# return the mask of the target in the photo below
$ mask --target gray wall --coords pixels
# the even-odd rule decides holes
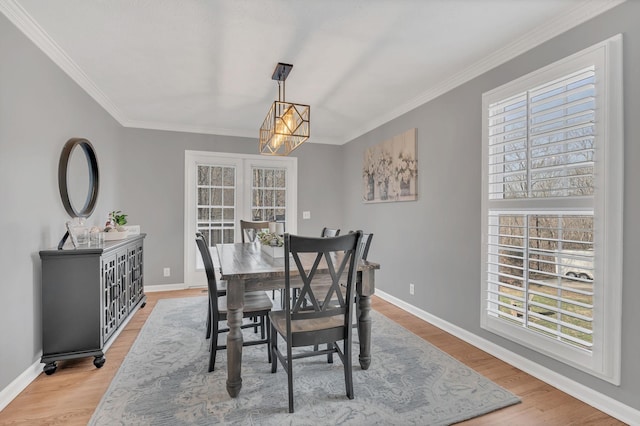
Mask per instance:
[[[640,65],[640,26],[637,21],[640,11],[640,1],[628,2],[580,26],[390,122],[354,140],[344,147],[343,167],[345,171],[344,202],[346,206],[344,220],[348,227],[361,227],[375,234],[369,258],[382,260],[378,283],[380,289],[406,302],[635,408],[640,410],[640,367],[637,362],[640,351],[640,336],[637,331],[640,320],[640,311],[636,306],[640,298],[640,288],[637,284],[637,257],[640,250],[640,225],[636,218],[640,216],[640,195],[635,186],[640,179],[640,146],[637,141],[640,136],[640,82],[637,75]],[[482,93],[610,37],[618,33],[624,34],[625,185],[624,189],[625,217],[622,361],[622,384],[617,387],[480,329],[481,237],[481,99]],[[360,170],[349,165],[361,163],[364,149],[414,127],[418,129],[419,201],[385,204],[364,204],[360,202],[361,186]],[[409,294],[409,282],[415,283],[415,296]]]
[[[145,285],[184,283],[184,150],[245,153],[257,155],[257,139],[133,129],[123,129],[122,136],[126,154],[122,156],[119,179],[122,185],[121,204],[117,208],[129,213],[128,219],[131,224],[140,224],[147,236],[145,240]],[[335,188],[340,188],[342,174],[339,155],[342,147],[316,144],[305,144],[291,155],[298,157],[298,233],[308,235],[318,235],[325,223],[329,226],[339,226],[342,215]],[[302,220],[302,210],[312,211],[311,220]],[[163,267],[171,267],[171,277],[163,277]],[[337,164],[328,171],[326,165]]]
[[[121,127],[4,17],[0,14],[0,235],[2,239],[0,258],[0,356],[0,389],[4,388],[38,358],[41,351],[40,280],[40,263],[38,250],[55,246],[65,231],[65,223],[69,218],[63,207],[58,193],[57,172],[60,151],[70,137],[86,137],[94,144],[103,173],[115,167],[115,157],[119,149],[119,134]],[[116,198],[113,184],[106,179],[101,186],[96,212],[103,217]]]
[[[42,347],[40,267],[39,250],[55,247],[65,231],[65,222],[69,219],[59,198],[57,173],[60,151],[70,137],[84,137],[91,141],[97,153],[100,172],[100,187],[97,207],[87,224],[103,225],[110,210],[118,209],[128,213],[131,224],[139,224],[148,235],[145,245],[145,285],[183,283],[184,153],[186,149],[257,154],[257,140],[251,139],[177,133],[123,128],[0,13],[0,233],[3,242],[0,257],[0,380],[0,392],[40,358]],[[338,227],[343,212],[335,207],[342,178],[341,167],[335,167],[328,172],[324,164],[338,164],[342,147],[310,144],[298,150],[299,190],[299,215],[304,210],[312,210],[312,220],[298,219],[298,231],[303,234],[318,235],[325,222]],[[162,266],[172,267],[172,277],[162,277]],[[321,191],[325,184],[330,190]]]
[[[307,144],[297,151],[299,175],[298,232],[315,236],[325,224],[348,230],[357,228],[376,233],[369,258],[383,262],[377,281],[382,290],[445,320],[526,357],[640,410],[640,369],[636,362],[640,347],[640,338],[635,330],[640,322],[640,313],[634,306],[640,298],[634,267],[640,243],[639,233],[640,197],[633,185],[640,177],[640,169],[632,167],[640,161],[639,135],[640,89],[636,76],[640,63],[640,28],[634,21],[640,14],[639,2],[629,2],[489,72],[342,147]],[[615,387],[480,329],[480,209],[481,93],[620,32],[624,33],[625,87],[625,251],[623,323],[623,375],[621,387]],[[148,233],[145,260],[145,281],[146,285],[182,283],[184,149],[255,153],[255,140],[249,139],[130,129],[123,129],[0,14],[0,224],[3,240],[0,268],[3,272],[0,288],[0,390],[4,388],[38,359],[41,351],[40,301],[40,266],[38,250],[54,246],[62,234],[67,216],[59,199],[56,174],[60,150],[69,137],[80,136],[90,139],[97,150],[102,175],[99,202],[92,220],[101,223],[110,209],[122,209]],[[414,202],[362,205],[360,169],[364,149],[412,127],[418,127],[419,185],[420,200]],[[162,278],[161,267],[170,265],[173,277]],[[416,296],[408,295],[409,281],[416,284]],[[301,220],[303,210],[312,211],[312,220]]]

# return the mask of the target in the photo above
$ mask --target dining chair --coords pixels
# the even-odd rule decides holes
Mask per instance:
[[[363,233],[362,238],[360,244],[360,259],[366,261],[373,237],[373,233]],[[356,309],[356,319],[353,324],[353,328],[357,328],[357,319],[360,314],[360,309],[358,305],[358,297],[357,292],[354,296],[354,302]],[[350,234],[354,231],[349,231]]]
[[[358,231],[344,236],[321,238],[307,237],[285,234],[284,238],[285,250],[285,294],[289,294],[293,279],[302,279],[301,296],[295,300],[289,297],[284,310],[270,312],[271,331],[272,373],[277,372],[277,363],[281,363],[287,374],[288,382],[289,412],[294,413],[293,384],[293,360],[301,358],[337,353],[342,361],[344,368],[346,394],[349,399],[354,399],[352,372],[352,336],[351,317],[358,259],[356,257],[362,233]],[[331,288],[322,298],[316,297],[314,282],[325,273],[317,273],[319,265],[326,264],[331,281]],[[307,253],[314,257],[313,265],[306,271],[301,258]],[[345,297],[340,288],[340,281],[347,274]],[[278,336],[285,340],[286,351],[281,351],[278,346]],[[308,349],[292,352],[293,347],[310,347]],[[338,304],[327,303],[335,295]],[[315,349],[322,344],[327,344],[327,349]],[[305,307],[302,302],[306,298],[310,303]],[[343,349],[337,344],[343,341]]]
[[[255,242],[258,232],[269,229],[269,221],[250,221],[240,220],[241,239],[242,243],[249,242]]]
[[[325,227],[322,229],[321,236],[322,237],[332,237],[339,236],[340,232],[340,229],[333,229]]]
[[[328,237],[332,237],[339,236],[340,232],[340,229],[335,229],[324,227],[321,232],[321,237],[325,238]],[[294,289],[294,299],[298,297],[300,292],[300,289]],[[303,302],[306,306],[307,301],[305,299]]]
[[[359,250],[360,248],[359,254],[361,259],[366,261],[373,236],[373,233],[363,233],[360,241]],[[360,309],[358,305],[358,297],[357,293],[354,293],[355,317],[352,326],[353,328],[357,328],[358,324],[358,320],[360,313]],[[328,354],[328,362],[331,363],[333,362],[332,354]],[[336,305],[335,297],[328,302],[328,303]],[[341,284],[342,290],[344,294],[344,284]],[[349,231],[350,234],[355,232],[353,231]],[[313,349],[317,349],[316,345]],[[324,286],[326,287],[326,283]]]
[[[226,280],[221,280],[219,273],[219,264],[217,264],[216,259],[212,258],[212,263],[213,263],[216,276],[216,292],[218,296],[226,296],[227,284]],[[206,329],[206,339],[210,338],[211,334],[211,310],[208,310],[207,322]],[[205,242],[209,248],[209,245],[205,237],[201,232],[196,232],[196,238],[203,238]]]
[[[196,234],[196,243],[202,257],[207,277],[209,298],[209,313],[212,327],[210,346],[209,372],[214,371],[217,350],[226,349],[226,345],[218,345],[218,334],[229,332],[228,328],[220,328],[220,321],[227,321],[227,296],[218,296],[215,270],[207,242],[202,234]],[[258,323],[253,321],[242,325],[241,329],[261,327],[261,339],[244,341],[243,346],[267,344],[268,359],[271,363],[271,353],[269,346],[271,331],[268,315],[272,308],[272,303],[265,291],[245,292],[243,318],[257,318]]]

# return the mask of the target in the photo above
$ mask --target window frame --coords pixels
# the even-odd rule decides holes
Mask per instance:
[[[621,366],[622,284],[623,159],[622,34],[613,37],[483,94],[482,101],[482,267],[481,327],[522,345],[619,386]],[[502,211],[525,214],[533,210],[554,213],[559,209],[558,205],[534,199],[489,199],[489,105],[554,80],[591,65],[596,66],[596,131],[594,175],[595,190],[593,197],[568,198],[562,202],[570,211],[594,210],[594,250],[595,254],[594,292],[593,349],[589,351],[558,342],[541,334],[490,315],[487,310],[488,303],[489,211]]]
[[[240,230],[240,219],[251,217],[251,169],[255,167],[287,168],[287,209],[286,226],[287,232],[297,233],[297,188],[298,170],[296,157],[266,157],[259,155],[185,150],[185,170],[184,229],[184,282],[189,287],[206,285],[206,277],[203,269],[193,268],[192,260],[199,256],[195,242],[196,223],[192,219],[192,209],[196,204],[197,198],[196,189],[196,173],[198,165],[207,164],[236,167],[236,187],[242,187],[236,191],[234,229]],[[235,236],[236,243],[241,241],[241,233],[236,231]]]

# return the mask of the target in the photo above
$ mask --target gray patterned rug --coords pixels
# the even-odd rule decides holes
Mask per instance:
[[[218,351],[215,371],[207,374],[208,346],[204,338],[207,303],[206,297],[189,298],[160,300],[149,317],[90,421],[90,425],[206,425],[219,423],[245,425],[374,425],[446,425],[478,416],[519,402],[519,398],[474,371],[380,314],[373,312],[372,363],[369,370],[361,370],[357,361],[358,345],[354,343],[354,400],[346,399],[342,364],[336,356],[334,364],[327,364],[325,356],[294,360],[294,384],[295,414],[288,414],[286,374],[280,365],[276,374],[271,374],[264,345],[245,347],[243,351],[243,385],[239,398],[231,399],[226,390],[226,351]],[[252,330],[245,330],[246,339],[254,338]]]

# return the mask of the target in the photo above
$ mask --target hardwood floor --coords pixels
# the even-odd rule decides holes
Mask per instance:
[[[623,425],[623,423],[472,346],[461,340],[378,298],[373,297],[373,308],[505,388],[521,397],[522,403],[464,422],[465,425]],[[179,291],[147,293],[147,306],[135,313],[132,319],[106,353],[107,363],[100,369],[96,369],[92,363],[93,357],[60,362],[56,373],[51,376],[41,375],[34,381],[0,413],[0,425],[85,425],[88,421],[146,320],[158,300],[165,298],[199,296],[203,295],[202,288]]]

